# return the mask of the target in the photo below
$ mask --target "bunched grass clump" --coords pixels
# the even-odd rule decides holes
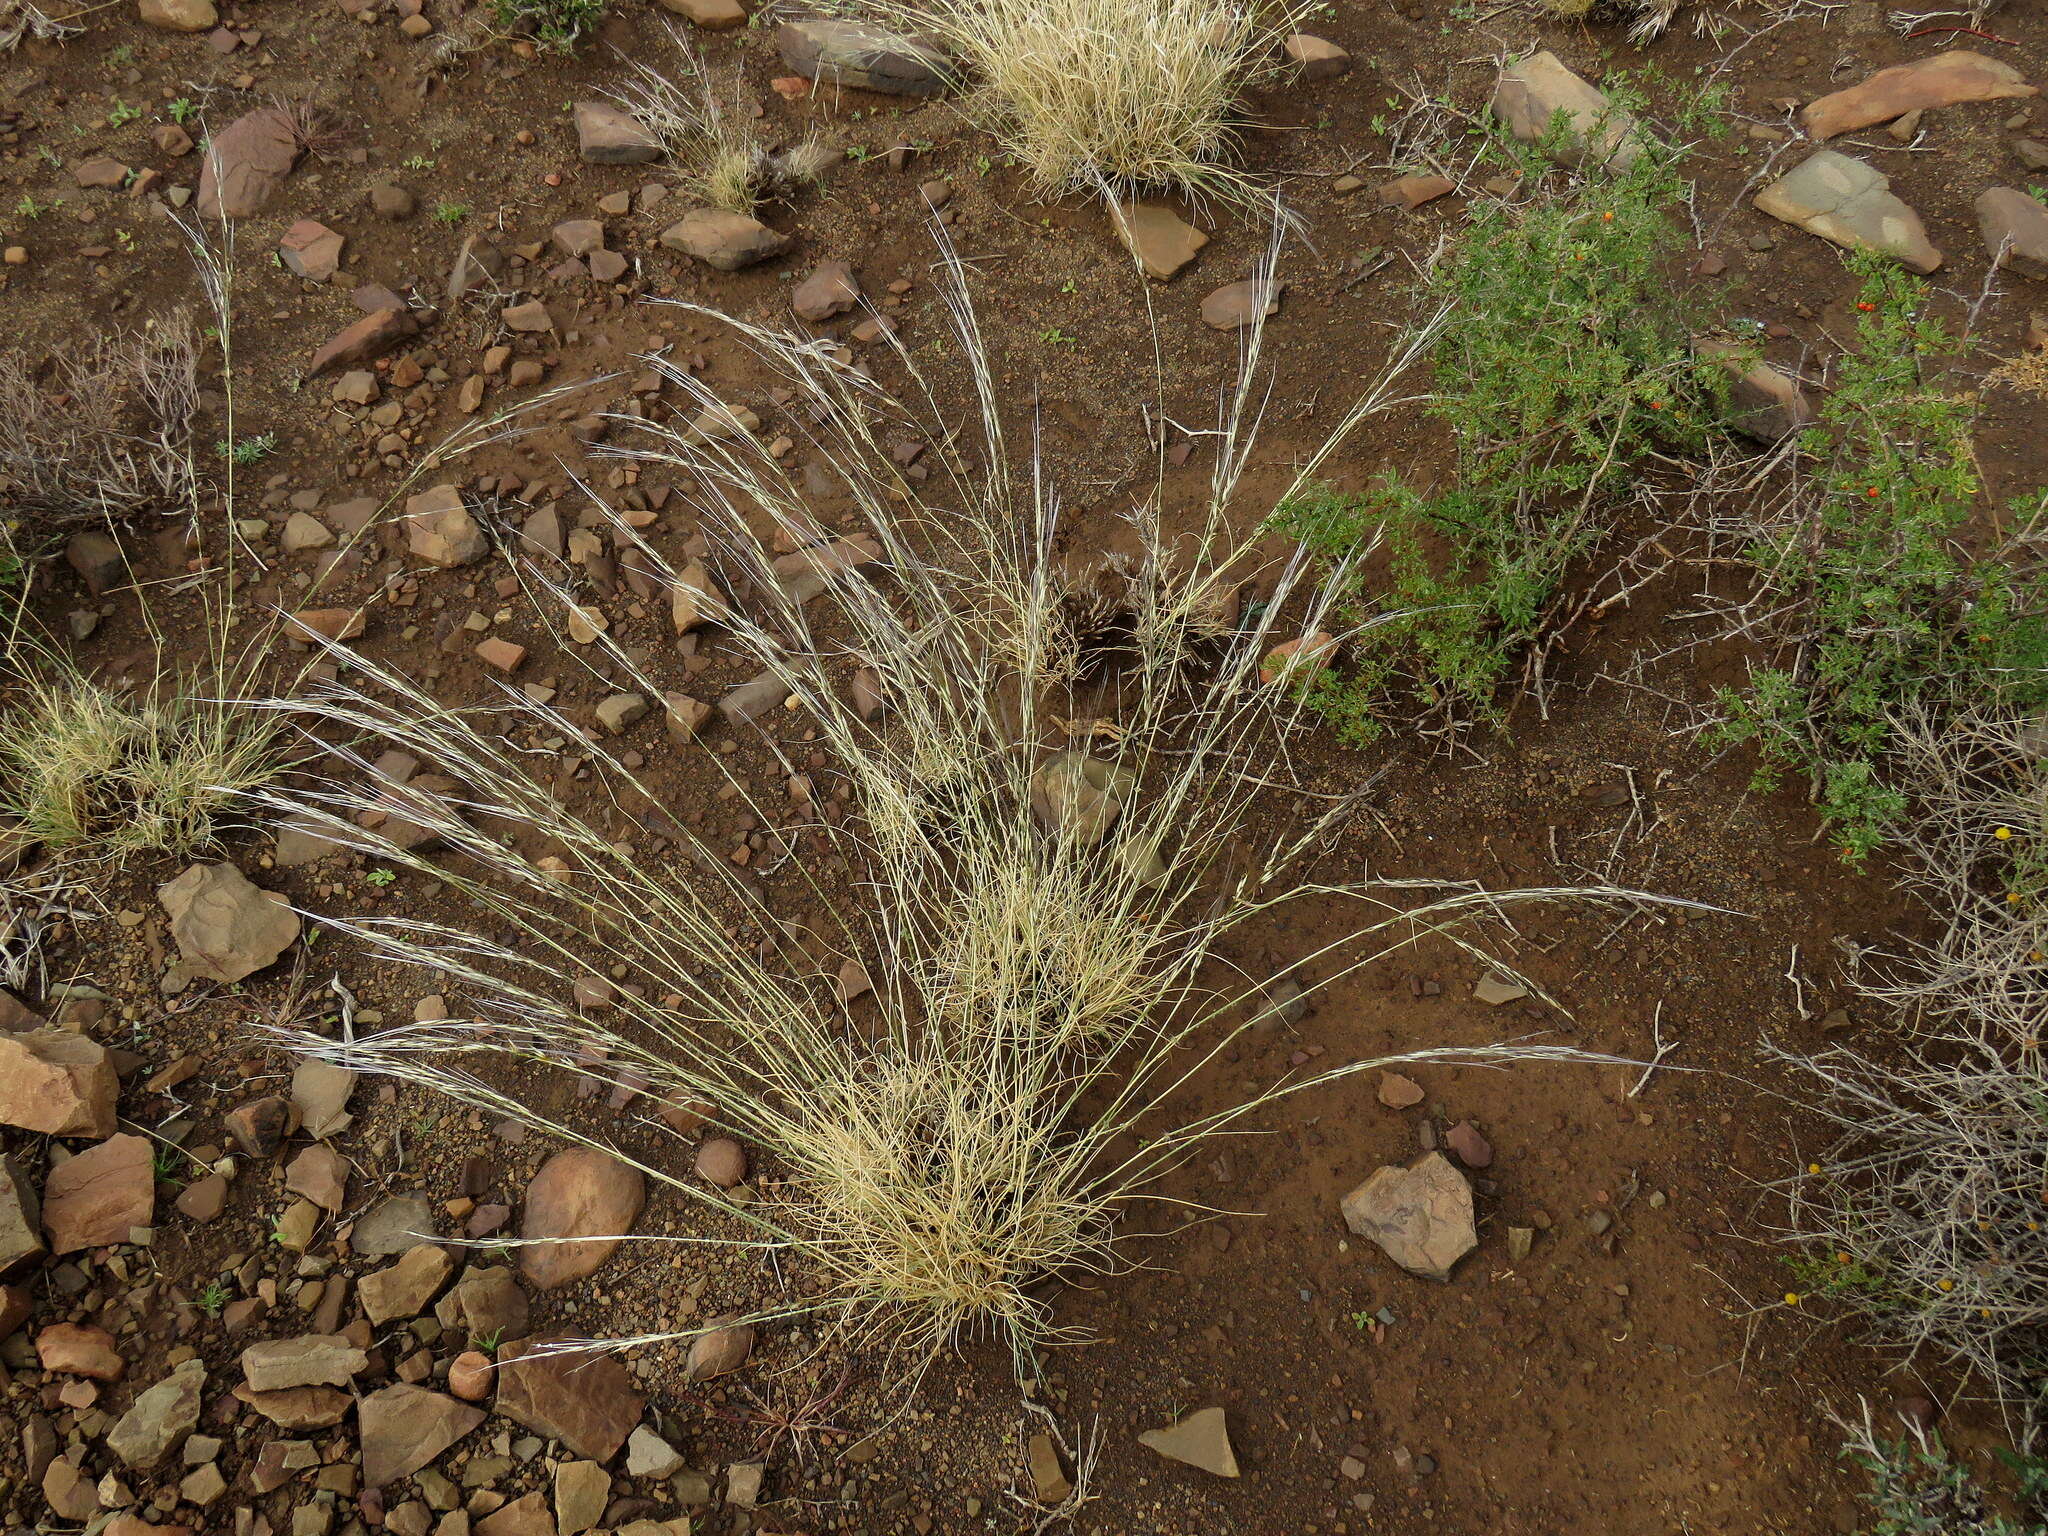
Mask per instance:
[[[864,9],[896,27],[934,39],[965,68],[964,110],[1045,195],[1078,189],[1110,196],[1162,189],[1244,206],[1267,196],[1258,180],[1234,162],[1246,90],[1282,69],[1279,42],[1308,7],[1244,0],[961,0],[868,0]]]
[[[591,748],[606,819],[579,815],[535,777],[521,739],[573,732],[571,721],[511,690],[481,711],[448,710],[402,674],[367,663],[322,695],[277,704],[347,742],[350,769],[310,797],[277,800],[386,864],[429,872],[479,908],[475,926],[336,918],[380,955],[437,971],[457,1018],[299,1046],[432,1086],[478,1106],[601,1145],[467,1065],[477,1055],[508,1056],[646,1093],[651,1150],[623,1150],[650,1178],[701,1201],[667,1109],[691,1105],[751,1144],[772,1171],[756,1202],[729,1210],[818,1284],[778,1310],[810,1312],[916,1368],[963,1331],[993,1330],[1029,1370],[1034,1350],[1062,1339],[1040,1280],[1122,1270],[1121,1218],[1206,1138],[1242,1122],[1269,1094],[1203,1115],[1180,1102],[1190,1079],[1272,1011],[1260,978],[1210,971],[1221,941],[1247,920],[1308,889],[1358,903],[1359,927],[1317,969],[1338,976],[1427,932],[1470,948],[1501,903],[1574,894],[1362,877],[1340,887],[1301,884],[1291,871],[1330,817],[1280,838],[1247,832],[1260,784],[1284,777],[1301,704],[1259,678],[1275,646],[1315,633],[1332,600],[1302,558],[1263,567],[1228,530],[1253,423],[1246,393],[1226,413],[1211,494],[1167,537],[1156,487],[1129,507],[1130,557],[1073,575],[1056,556],[1060,506],[1043,477],[1014,463],[972,312],[960,302],[957,331],[979,387],[977,436],[940,431],[931,397],[909,410],[823,347],[729,321],[788,395],[809,455],[844,491],[851,533],[822,534],[802,474],[745,433],[703,444],[676,428],[620,418],[612,451],[683,471],[731,592],[721,639],[771,676],[827,767],[795,765],[770,802],[737,774],[730,790],[779,840],[762,855],[831,926],[799,930],[780,922],[761,886],[691,834],[620,754]],[[387,745],[412,753],[464,790],[428,796],[371,782],[366,755]],[[449,856],[389,846],[357,820],[374,807],[427,831]],[[1576,1053],[1524,1042],[1508,1047],[1426,1049],[1395,1059],[1469,1061]],[[625,649],[599,636],[605,666],[651,700],[662,695]],[[887,445],[909,431],[930,445],[924,484],[904,478]],[[572,1006],[574,984],[596,974],[622,983],[603,1011]],[[577,594],[529,566],[534,600],[559,615]],[[653,358],[672,386],[706,410],[721,403],[688,372]],[[680,579],[621,522],[632,560]],[[848,965],[873,988],[849,1003]],[[1392,397],[1383,383],[1351,420]],[[1380,1066],[1358,1061],[1304,1083]],[[682,851],[651,852],[656,829]]]
[[[59,663],[25,683],[0,709],[0,803],[30,837],[55,854],[114,862],[149,852],[185,857],[213,843],[229,819],[281,771],[276,723],[225,701],[170,692],[160,699],[123,697]]]

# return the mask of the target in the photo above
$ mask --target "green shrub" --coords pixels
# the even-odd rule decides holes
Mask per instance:
[[[1772,665],[1753,669],[1747,688],[1723,690],[1715,743],[1751,743],[1759,756],[1756,785],[1767,789],[1792,770],[1810,777],[1827,826],[1845,855],[1858,861],[1879,845],[1908,808],[1885,768],[1901,708],[2031,709],[2048,702],[2048,582],[2025,559],[2025,538],[1983,557],[1972,557],[1958,539],[1984,499],[1972,446],[1973,402],[1940,386],[1934,370],[1955,342],[1926,308],[1926,285],[1889,262],[1861,257],[1851,262],[1862,280],[1855,345],[1838,366],[1832,390],[1800,446],[1814,463],[1800,515],[1777,524],[1748,549],[1774,612]]]
[[[570,48],[599,23],[606,11],[609,0],[492,0],[495,19],[500,28],[509,31],[522,26],[529,27],[539,41],[563,51]]]
[[[1312,701],[1348,740],[1372,739],[1391,694],[1406,684],[1432,706],[1497,720],[1499,687],[1553,606],[1566,571],[1608,537],[1631,464],[1646,451],[1699,444],[1712,420],[1712,395],[1690,353],[1687,328],[1665,268],[1689,240],[1671,214],[1685,196],[1676,152],[1650,144],[1628,169],[1566,179],[1533,150],[1496,139],[1490,157],[1516,165],[1538,190],[1476,203],[1464,238],[1424,277],[1423,301],[1448,313],[1435,354],[1434,415],[1448,427],[1456,448],[1455,478],[1449,487],[1429,486],[1396,469],[1361,494],[1326,489],[1282,507],[1276,524],[1331,559],[1355,567],[1349,617],[1358,627],[1348,673],[1325,672],[1312,686]],[[1366,571],[1356,556],[1377,546],[1388,554],[1384,581]]]

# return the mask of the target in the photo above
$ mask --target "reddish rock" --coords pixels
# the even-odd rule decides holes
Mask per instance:
[[[114,1133],[117,1125],[118,1077],[108,1051],[89,1038],[59,1026],[46,1026],[21,1034],[0,1034],[0,1123],[45,1135],[104,1138]]]
[[[581,157],[588,162],[610,164],[632,164],[649,163],[659,158],[662,152],[659,140],[628,113],[616,106],[604,102],[580,101],[573,107]]]
[[[527,1189],[521,1234],[524,1238],[577,1239],[520,1248],[520,1268],[531,1282],[542,1289],[552,1289],[584,1278],[594,1272],[618,1246],[618,1239],[629,1233],[645,1199],[644,1179],[638,1171],[612,1157],[590,1148],[569,1148],[552,1156],[542,1167]]]
[[[818,264],[791,292],[792,308],[798,317],[808,322],[817,323],[847,313],[860,303],[862,290],[852,267],[844,260],[831,260]]]
[[[1377,1091],[1378,1101],[1387,1107],[1395,1109],[1406,1109],[1422,1102],[1426,1095],[1424,1089],[1411,1079],[1397,1073],[1383,1073]]]
[[[1815,100],[1802,111],[1802,120],[1809,135],[1823,140],[1848,131],[1901,117],[1909,112],[1969,102],[2039,95],[2011,65],[1966,49],[1954,49],[1879,71],[1858,84]]]
[[[713,1327],[692,1341],[686,1360],[685,1374],[689,1381],[700,1381],[727,1374],[742,1367],[750,1357],[755,1341],[755,1328],[746,1324],[730,1323],[725,1326]]]
[[[223,1117],[224,1123],[239,1150],[252,1159],[267,1160],[279,1151],[293,1128],[294,1113],[288,1100],[276,1095],[270,1095],[238,1105]]]
[[[332,1214],[340,1215],[345,1201],[348,1164],[333,1148],[324,1143],[316,1143],[297,1154],[286,1168],[285,1187],[289,1192],[299,1195]]]
[[[1469,1121],[1461,1121],[1446,1133],[1445,1144],[1467,1167],[1477,1169],[1486,1168],[1492,1163],[1494,1154],[1491,1144]]]
[[[1383,1166],[1343,1198],[1340,1209],[1351,1232],[1375,1241],[1394,1261],[1412,1273],[1439,1281],[1448,1281],[1454,1264],[1478,1244],[1470,1185],[1444,1154],[1431,1152],[1409,1167]]]
[[[288,228],[280,240],[279,251],[285,266],[296,275],[312,281],[325,282],[332,278],[339,269],[345,237],[317,221],[308,219],[299,221]]]
[[[493,1384],[494,1364],[489,1356],[479,1351],[469,1350],[457,1356],[450,1364],[447,1379],[449,1389],[456,1397],[469,1402],[480,1401],[489,1395]]]
[[[346,1392],[323,1386],[309,1386],[271,1391],[255,1391],[243,1383],[234,1389],[234,1397],[284,1429],[294,1431],[327,1427],[341,1423],[353,1401]]]
[[[699,1176],[721,1189],[732,1189],[747,1177],[748,1167],[747,1154],[739,1142],[727,1137],[712,1137],[702,1142],[695,1153],[694,1167]]]
[[[0,1285],[0,1341],[4,1341],[25,1325],[34,1310],[31,1292],[25,1285]]]
[[[51,1169],[44,1184],[42,1217],[52,1252],[61,1255],[87,1248],[130,1242],[132,1229],[153,1225],[155,1186],[151,1145],[143,1136],[119,1133]]]
[[[111,1334],[96,1326],[62,1322],[45,1327],[37,1335],[35,1343],[39,1362],[45,1371],[85,1377],[102,1382],[118,1382],[125,1373],[126,1365]]]
[[[303,374],[309,380],[334,371],[357,368],[382,356],[417,332],[417,324],[406,309],[386,308],[366,315],[333,336],[315,352]]]
[[[279,106],[263,106],[251,111],[211,137],[205,153],[194,205],[201,214],[224,219],[249,217],[262,211],[294,167],[301,152],[300,138],[291,116]]]
[[[1411,211],[1455,191],[1455,184],[1447,178],[1437,175],[1409,175],[1380,186],[1376,193],[1382,203]]]

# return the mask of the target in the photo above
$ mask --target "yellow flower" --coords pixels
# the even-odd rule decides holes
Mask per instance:
[[[1822,1171],[1821,1165],[1817,1163],[1809,1163],[1807,1170],[1810,1175],[1819,1175]]]
[[[1787,1292],[1784,1296],[1784,1301],[1787,1306],[1796,1306],[1800,1303],[1801,1297],[1799,1293],[1795,1292]]]
[[[2013,835],[2012,831],[2009,827],[2001,826],[1994,830],[1994,838],[2001,840],[2009,840]]]
[[[1954,1288],[1954,1282],[1949,1279],[1941,1279],[1937,1284],[1937,1288],[1944,1292],[1951,1292]]]

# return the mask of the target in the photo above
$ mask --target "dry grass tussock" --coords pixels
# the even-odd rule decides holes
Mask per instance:
[[[25,39],[42,42],[59,41],[83,31],[79,24],[67,17],[55,17],[35,0],[0,0],[0,53],[12,52]]]
[[[660,142],[681,189],[694,200],[732,212],[750,214],[762,202],[816,180],[824,168],[826,151],[813,140],[772,155],[761,141],[750,112],[752,102],[736,69],[720,81],[682,32],[669,27],[670,61],[665,64],[622,55],[632,72],[615,88],[605,92],[646,126]]]
[[[1241,206],[1265,204],[1271,191],[1231,161],[1237,147],[1245,91],[1285,69],[1279,43],[1310,12],[1308,4],[1231,0],[957,0],[865,0],[864,10],[896,28],[930,37],[963,65],[969,78],[961,107],[976,126],[992,134],[1044,195],[1079,189],[1114,197],[1141,190],[1165,190]]]
[[[1917,809],[1902,839],[1906,882],[1938,919],[1933,941],[1900,957],[1865,957],[1861,989],[1879,1008],[1900,1013],[1911,1029],[1902,1051],[1847,1045],[1812,1056],[1779,1053],[1824,1085],[1824,1108],[1841,1135],[1791,1182],[1788,1238],[1812,1255],[1801,1261],[1809,1287],[1863,1315],[1875,1337],[1910,1352],[1923,1349],[1972,1368],[2003,1402],[2023,1445],[2035,1435],[2048,1350],[2048,1241],[2044,1241],[2044,1174],[2048,1168],[2048,807],[2048,722],[1977,713],[1954,720],[1904,718],[1896,721],[1900,780]]]
[[[456,888],[481,912],[473,928],[337,917],[376,953],[432,970],[460,1016],[339,1043],[305,1036],[292,1043],[580,1139],[469,1066],[479,1053],[540,1061],[596,1080],[643,1085],[651,1105],[701,1103],[780,1175],[736,1214],[761,1248],[793,1254],[822,1285],[763,1313],[820,1312],[854,1344],[880,1342],[915,1369],[964,1329],[993,1329],[1028,1363],[1037,1346],[1062,1341],[1038,1279],[1119,1271],[1118,1216],[1200,1144],[1300,1082],[1205,1116],[1180,1105],[1187,1082],[1245,1029],[1273,1025],[1263,983],[1218,963],[1221,942],[1247,920],[1310,889],[1359,908],[1357,934],[1312,960],[1325,980],[1431,932],[1471,947],[1504,904],[1609,892],[1487,892],[1458,882],[1385,880],[1311,889],[1288,874],[1326,823],[1277,841],[1248,831],[1262,781],[1285,781],[1300,704],[1258,678],[1275,645],[1316,630],[1330,603],[1302,560],[1261,567],[1228,530],[1256,418],[1249,387],[1225,407],[1214,484],[1168,536],[1156,494],[1129,509],[1138,557],[1101,577],[1115,592],[1108,642],[1102,594],[1080,601],[1053,554],[1061,508],[1036,465],[1017,465],[986,365],[979,367],[979,436],[949,437],[928,390],[906,407],[816,345],[726,320],[794,395],[788,416],[811,432],[804,453],[839,481],[865,554],[819,544],[803,479],[747,434],[699,444],[675,428],[619,421],[612,449],[685,474],[735,597],[721,641],[775,676],[831,766],[788,771],[808,817],[784,829],[787,871],[839,925],[822,934],[783,926],[721,851],[701,845],[614,752],[589,749],[611,809],[600,822],[565,808],[516,742],[577,727],[513,690],[480,710],[447,710],[407,677],[366,665],[321,695],[275,706],[354,746],[322,789],[275,806],[323,819],[328,836]],[[440,838],[447,858],[392,849],[353,819],[389,791],[370,782],[367,759],[385,745],[409,751],[467,789],[401,807]],[[644,1173],[692,1199],[724,1204],[687,1177],[684,1146],[650,1113]],[[1481,1062],[1577,1053],[1525,1042],[1393,1059]],[[924,485],[904,480],[886,445],[907,432],[930,444]],[[580,1013],[567,1000],[578,977],[623,978],[611,1007]],[[765,545],[772,532],[820,554],[816,573],[777,570]],[[736,802],[772,825],[791,802],[735,776]],[[874,992],[842,1008],[835,976],[849,958],[863,967]],[[531,570],[533,597],[558,616],[577,594]],[[986,356],[964,296],[955,313],[966,357]],[[717,408],[702,383],[656,358],[673,388]],[[634,659],[600,636],[606,671],[634,677]],[[1392,402],[1391,374],[1345,423]],[[848,681],[858,667],[881,709],[864,711]],[[619,523],[634,562],[661,563]],[[1261,603],[1235,601],[1254,574]]]
[[[155,851],[184,858],[213,843],[252,794],[280,772],[277,724],[269,717],[226,701],[162,688],[156,697],[125,698],[52,658],[17,688],[0,714],[0,807],[48,852],[67,860],[119,862]]]
[[[198,405],[197,331],[182,312],[139,333],[97,333],[58,352],[46,378],[19,349],[0,349],[0,506],[30,534],[127,519],[145,511],[189,511],[199,480],[191,429]]]

